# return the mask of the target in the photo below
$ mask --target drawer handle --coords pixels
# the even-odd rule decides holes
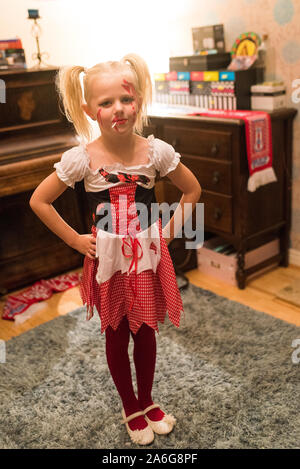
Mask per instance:
[[[222,210],[218,208],[216,208],[215,207],[213,216],[215,220],[219,220],[221,218],[222,214]]]
[[[214,143],[211,148],[211,154],[213,155],[217,155],[219,151],[219,145],[215,143]]]
[[[220,181],[220,173],[218,171],[214,171],[212,181],[214,184],[218,184]]]

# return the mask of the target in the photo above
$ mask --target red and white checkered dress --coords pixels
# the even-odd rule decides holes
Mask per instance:
[[[133,241],[128,250],[124,249],[122,254],[115,252],[116,255],[128,255],[131,261],[136,262],[135,269],[129,273],[116,270],[109,279],[99,284],[96,279],[97,273],[101,259],[96,257],[95,261],[85,256],[82,279],[80,285],[80,291],[83,303],[89,308],[95,306],[101,319],[101,334],[110,325],[115,331],[123,316],[127,315],[131,331],[135,334],[144,322],[158,332],[158,322],[163,323],[167,312],[170,320],[175,326],[179,327],[181,312],[183,308],[181,296],[178,288],[174,269],[167,245],[162,235],[161,219],[157,219],[159,233],[160,257],[156,272],[149,268],[137,274],[137,266],[143,253],[138,244],[134,244],[134,236],[124,235],[123,239]],[[109,189],[111,200],[115,200],[115,205],[118,224],[119,218],[119,209],[116,195],[124,194],[128,195],[128,204],[134,198],[136,183],[127,183]],[[127,218],[127,226],[131,223],[135,214],[131,213]],[[92,228],[93,235],[98,236],[95,224]]]
[[[147,209],[148,217],[151,212],[151,203],[156,202],[154,190],[154,179],[151,175],[151,169],[158,170],[158,157],[154,158],[154,136],[148,137],[150,150],[149,157],[150,162],[142,173],[143,166],[137,166],[137,171],[125,171],[118,171],[111,172],[106,170],[104,166],[96,171],[92,171],[78,159],[79,150],[65,152],[60,163],[55,164],[59,177],[72,187],[75,181],[83,177],[90,178],[90,187],[94,189],[92,176],[102,176],[103,184],[100,190],[86,190],[93,218],[92,232],[96,239],[96,259],[85,257],[80,285],[80,292],[82,300],[89,310],[97,310],[101,320],[101,334],[110,325],[115,331],[125,314],[128,318],[130,329],[134,334],[144,322],[158,332],[158,322],[163,323],[167,312],[171,322],[179,328],[183,305],[173,265],[166,242],[163,237],[160,217],[153,223],[149,218],[147,224],[147,237],[142,237],[146,232],[145,227],[141,228],[139,221],[141,216],[137,214],[136,203],[141,201]],[[167,162],[167,157],[160,161],[160,172],[162,176],[177,166],[179,158],[172,147],[155,138],[158,146],[169,153]],[[99,228],[101,208],[106,202],[110,207],[111,228],[103,230]],[[151,227],[155,228],[153,240],[148,234]],[[74,172],[74,167],[78,168],[76,176],[69,177],[70,171]],[[82,154],[87,157],[87,151]],[[118,164],[112,168],[118,168]],[[131,228],[134,224],[135,230]]]

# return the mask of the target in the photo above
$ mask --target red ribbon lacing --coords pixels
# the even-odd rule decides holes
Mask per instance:
[[[130,306],[129,311],[131,311],[137,294],[137,268],[138,260],[142,258],[143,254],[143,252],[142,247],[137,238],[133,238],[129,235],[130,241],[130,245],[126,240],[126,236],[122,238],[122,251],[123,255],[127,258],[131,258],[132,256],[132,261],[128,271],[129,274],[134,265],[134,270],[135,274],[134,279],[134,286],[133,288],[130,281],[130,284],[131,288],[133,292],[134,296]],[[125,251],[125,245],[127,245],[131,250],[130,254],[126,254]],[[141,249],[141,253],[139,257],[138,255],[138,247],[142,248]]]

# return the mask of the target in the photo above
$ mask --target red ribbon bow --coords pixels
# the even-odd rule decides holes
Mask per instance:
[[[131,311],[133,306],[134,301],[137,293],[137,266],[138,260],[142,258],[143,254],[143,252],[142,247],[137,238],[133,238],[129,236],[130,240],[130,244],[126,241],[126,237],[122,237],[122,252],[125,257],[130,258],[132,257],[132,261],[128,271],[129,274],[131,270],[134,265],[135,276],[134,281],[134,287],[131,286],[134,296],[134,298],[131,303],[129,310]],[[131,249],[131,253],[126,255],[125,250],[125,245],[126,245]],[[138,256],[138,245],[141,249],[141,252],[140,256]]]

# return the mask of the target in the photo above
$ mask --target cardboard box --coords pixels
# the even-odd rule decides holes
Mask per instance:
[[[221,237],[215,237],[204,242],[203,247],[197,249],[198,270],[203,273],[209,275],[236,287],[237,285],[236,274],[238,266],[236,252],[227,255],[214,251],[215,247],[227,244]],[[260,263],[267,259],[279,254],[280,250],[280,246],[279,239],[277,238],[255,249],[246,252],[245,257],[245,264],[244,268],[247,269]],[[274,267],[274,264],[252,274],[248,279],[257,276]]]
[[[260,84],[251,86],[251,110],[274,110],[279,108],[286,107],[286,89],[284,85],[275,86],[263,84]]]
[[[230,52],[223,52],[214,54],[206,55],[197,55],[187,56],[169,57],[169,71],[177,71],[181,72],[186,71],[192,72],[193,71],[204,71],[226,69],[231,61],[231,56]]]
[[[193,45],[193,49],[195,54],[199,54],[201,51],[214,50],[218,52],[225,52],[224,27],[222,23],[217,25],[208,26],[202,27],[192,28]]]
[[[189,95],[190,93],[190,83],[188,80],[182,81],[184,80],[178,80],[174,81],[170,81],[169,84],[169,91],[171,95],[177,94],[175,95]]]

